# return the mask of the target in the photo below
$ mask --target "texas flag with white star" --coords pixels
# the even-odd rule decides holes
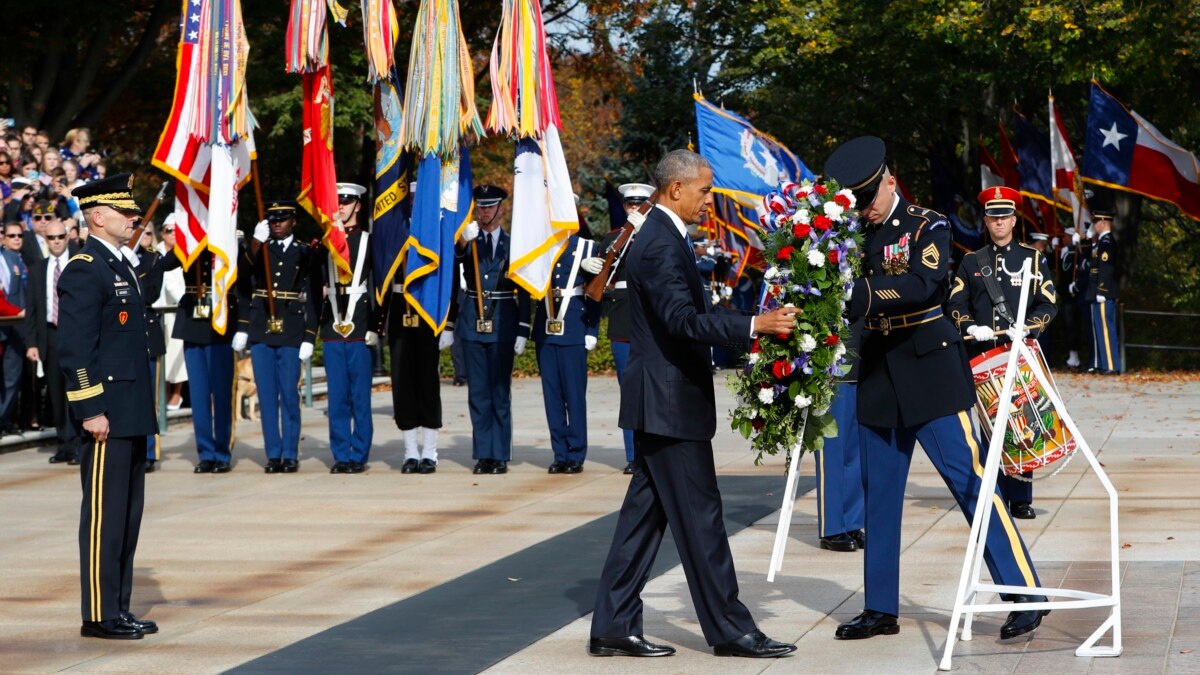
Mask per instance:
[[[1173,143],[1149,122],[1123,105],[1095,82],[1092,82],[1083,167],[1083,181],[1140,194],[1149,198],[1171,202],[1192,219],[1200,220],[1200,167],[1194,154]]]

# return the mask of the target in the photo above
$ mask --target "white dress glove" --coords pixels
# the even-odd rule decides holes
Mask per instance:
[[[587,273],[594,275],[598,274],[602,271],[605,260],[600,257],[589,257],[580,262],[580,268]]]
[[[313,356],[314,345],[310,342],[303,342],[299,348],[299,359],[303,362],[307,362]]]
[[[1097,294],[1095,301],[1098,304],[1104,304],[1106,301],[1106,296],[1099,294]]]
[[[1076,282],[1070,282],[1069,286],[1068,287],[1069,293],[1073,295],[1076,293]]]
[[[514,352],[517,356],[524,352],[527,342],[527,338],[521,336],[517,336],[514,346]]]
[[[1077,231],[1076,233],[1072,233],[1071,238],[1072,245],[1078,245],[1081,241],[1081,236]]]
[[[993,340],[995,336],[993,329],[987,326],[977,325],[968,328],[967,333],[977,341],[981,342]]]
[[[266,243],[270,234],[270,229],[268,221],[262,220],[256,224],[252,237],[261,243]]]
[[[1028,332],[1022,328],[1018,327],[1011,327],[1004,331],[1004,332],[1014,344],[1023,341]]]
[[[248,338],[248,333],[240,331],[236,332],[231,342],[231,346],[234,351],[240,352],[246,349]]]
[[[468,243],[478,237],[480,230],[478,223],[475,220],[471,221],[465,226],[461,236],[463,243]]]
[[[438,341],[438,346],[439,350],[444,350],[451,347],[454,343],[454,331],[451,329],[444,329],[440,335]]]
[[[627,216],[627,221],[633,225],[635,234],[639,231],[646,219],[645,215],[636,210],[633,210]]]
[[[373,347],[378,344],[379,340],[378,334],[372,331],[368,331],[365,335],[365,342],[367,346]]]
[[[586,335],[584,339],[584,344],[586,351],[590,352],[594,350],[598,342],[598,337],[590,335]]]

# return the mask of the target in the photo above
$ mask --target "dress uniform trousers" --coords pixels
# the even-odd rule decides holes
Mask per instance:
[[[330,432],[330,446],[335,462],[367,463],[373,439],[373,424],[371,414],[372,351],[363,340],[330,340],[323,343],[323,352],[328,388],[328,416]]]
[[[421,322],[419,326],[410,328],[398,328],[390,332],[391,367],[394,419],[399,429],[407,430],[419,428],[438,429],[442,428],[442,412],[440,384],[438,339],[425,323]],[[465,344],[464,340],[456,340],[456,344]]]
[[[843,381],[838,386],[831,407],[838,429],[837,437],[825,438],[823,450],[815,452],[818,507],[818,529],[820,537],[828,537],[862,529],[864,525],[864,495],[862,467],[860,461],[860,439],[857,415],[857,384]]]
[[[468,377],[468,404],[472,424],[473,460],[487,459],[499,461],[510,461],[512,449],[511,387],[514,352],[512,339],[493,342],[482,342],[466,339],[464,347]]]
[[[298,460],[298,447],[301,423],[298,385],[300,373],[299,347],[273,346],[262,343],[253,343],[250,349],[258,394],[265,449],[268,459]]]
[[[860,425],[862,462],[866,496],[865,525],[871,541],[865,552],[865,608],[895,616],[899,614],[899,579],[900,535],[905,488],[915,442],[919,442],[950,490],[968,523],[972,521],[983,473],[982,456],[966,410],[910,427],[895,429]],[[1002,585],[1037,587],[1040,583],[1025,547],[997,490],[994,496],[984,555],[992,580]]]
[[[233,440],[233,421],[234,354],[230,343],[204,344],[185,342],[184,353],[193,418],[193,426],[199,461],[230,463]]]
[[[134,571],[134,558],[143,512],[146,457],[146,435],[129,438],[110,437],[105,441],[94,441],[84,444],[81,455],[81,474],[83,493],[79,534],[82,599],[82,617],[84,621],[103,621],[116,618],[120,613],[129,611]]]
[[[151,381],[154,388],[154,413],[157,419],[160,402],[159,397],[162,389],[160,386],[160,378],[164,376],[164,371],[163,358],[159,356],[150,358],[149,362],[150,368]],[[158,433],[147,436],[146,449],[146,453],[147,461],[157,461],[161,458],[160,453]]]
[[[1109,373],[1117,373],[1122,371],[1121,357],[1118,340],[1116,322],[1116,300],[1107,300],[1103,303],[1089,302],[1091,315],[1092,336],[1093,366],[1097,371]]]
[[[629,354],[630,346],[627,341],[621,341],[611,340],[610,345],[618,377],[618,385],[624,373]],[[633,462],[635,457],[634,448],[634,431],[627,429],[623,429],[623,436],[626,459],[627,462]]]
[[[546,413],[555,461],[560,462],[583,462],[586,456],[587,442],[586,390],[587,386],[587,349],[582,345],[566,345],[537,343],[537,354]]]

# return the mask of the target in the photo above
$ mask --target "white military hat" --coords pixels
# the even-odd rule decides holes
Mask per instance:
[[[649,200],[654,191],[654,187],[648,184],[634,183],[620,185],[617,189],[622,196],[623,200],[627,202],[643,202]]]
[[[353,183],[337,183],[337,193],[339,197],[348,197],[361,198],[366,192],[366,187]]]

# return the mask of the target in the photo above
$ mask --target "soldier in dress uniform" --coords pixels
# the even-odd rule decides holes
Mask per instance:
[[[1083,297],[1090,310],[1092,334],[1092,371],[1107,374],[1117,374],[1123,371],[1116,324],[1117,300],[1119,290],[1118,275],[1118,246],[1111,232],[1113,211],[1097,209],[1093,213],[1093,227],[1096,234],[1096,240],[1087,259],[1088,286]]]
[[[301,364],[311,359],[317,328],[318,312],[311,283],[312,256],[310,247],[297,241],[292,233],[296,220],[297,206],[294,201],[274,201],[267,206],[267,219],[256,224],[252,240],[243,252],[244,273],[251,275],[252,295],[247,313],[239,318],[239,330],[233,339],[232,348],[240,352],[249,344],[259,402],[266,457],[265,473],[295,473],[298,469],[298,448],[300,433],[300,407],[298,385]]]
[[[614,262],[615,272],[605,289],[602,301],[602,315],[608,318],[607,335],[619,379],[624,373],[629,354],[630,320],[626,272],[621,258],[633,243],[631,236]],[[622,197],[622,202],[629,222],[634,228],[634,236],[646,218],[638,209],[650,199],[654,192],[654,187],[646,184],[631,183],[621,185],[617,188]],[[601,272],[607,255],[621,234],[622,226],[602,237],[597,255],[584,261],[584,270],[593,275]],[[623,471],[627,476],[635,472],[633,430],[626,429],[622,431],[627,463]]]
[[[467,297],[458,313],[457,303],[452,302],[447,328],[453,332],[450,339],[463,339],[468,374],[468,400],[473,433],[472,442],[475,474],[505,474],[512,452],[511,382],[514,355],[523,353],[530,333],[529,316],[529,298],[507,276],[509,263],[510,237],[501,227],[500,204],[508,193],[495,185],[481,185],[474,189],[473,195],[478,213],[478,220],[467,224],[456,247],[456,264],[463,267],[467,284]]]
[[[321,270],[313,272],[323,280],[324,296],[319,323],[328,388],[328,419],[330,430],[330,446],[334,461],[330,473],[361,473],[366,470],[373,437],[371,402],[373,347],[379,341],[375,329],[374,287],[368,234],[359,222],[362,196],[367,188],[353,183],[338,183],[339,208],[337,217],[346,234],[351,274],[348,284],[341,282],[332,256],[324,248],[314,255],[314,262]]]
[[[533,328],[533,338],[536,347],[544,401],[554,457],[547,472],[574,474],[582,471],[587,449],[587,422],[586,399],[588,355],[597,345],[600,313],[600,305],[584,294],[585,276],[590,277],[580,268],[583,261],[594,256],[595,242],[571,234],[554,268],[550,290],[536,309]]]
[[[147,329],[151,371],[151,378],[154,394],[154,409],[156,417],[155,432],[147,437],[147,458],[146,473],[155,471],[160,457],[157,418],[159,406],[160,378],[164,376],[162,358],[166,351],[166,340],[160,314],[152,305],[161,293],[165,262],[154,247],[154,236],[149,224],[142,234],[142,242],[136,246],[135,252],[138,262],[136,267],[145,305],[144,313]]]
[[[864,275],[853,283],[847,318],[865,320],[858,376],[858,417],[865,492],[865,526],[872,542],[865,552],[865,609],[858,617],[837,627],[839,639],[859,639],[898,633],[900,536],[905,486],[914,446],[919,441],[970,522],[982,482],[982,455],[968,413],[976,398],[961,337],[941,307],[948,288],[951,239],[949,222],[940,214],[904,201],[886,164],[886,146],[881,139],[867,135],[844,143],[827,159],[824,174],[853,191],[865,224]],[[1028,587],[1031,594],[1003,594],[1002,598],[1016,602],[1043,602],[1046,597],[1032,594],[1040,584],[1023,542],[1006,509],[997,507],[992,513],[984,553],[992,579],[999,584]],[[1039,626],[1045,610],[1012,611],[1000,631],[1003,640],[1027,633]],[[1002,507],[998,490],[994,501]]]
[[[984,209],[984,221],[992,243],[964,257],[953,280],[947,308],[956,326],[967,341],[967,352],[971,358],[1011,342],[1007,331],[1014,325],[1022,291],[1029,295],[1025,325],[1030,337],[1039,338],[1057,313],[1055,288],[1048,260],[1034,247],[1014,241],[1013,233],[1022,196],[1014,188],[993,186],[982,191],[977,198]],[[1020,477],[999,475],[998,485],[1012,516],[1021,519],[1033,519],[1031,472]],[[1022,288],[1022,268],[1026,260],[1030,262],[1033,278],[1028,289]],[[989,424],[984,418],[979,424]]]
[[[865,548],[864,521],[864,490],[861,466],[857,408],[857,382],[859,366],[858,352],[864,323],[861,318],[851,324],[851,338],[847,345],[849,370],[837,387],[831,408],[838,430],[837,436],[825,439],[823,450],[814,453],[817,489],[819,545],[821,549],[842,552],[851,552]]]
[[[83,248],[65,267],[58,282],[59,300],[58,329],[66,338],[59,343],[61,374],[65,379],[72,419],[91,437],[82,447],[82,503],[79,534],[82,601],[82,636],[110,639],[139,639],[158,630],[154,622],[137,619],[129,610],[134,572],[134,561],[143,510],[147,436],[156,431],[145,308],[130,248],[135,221],[143,213],[131,197],[132,176],[124,173],[77,187],[74,192],[92,234]]]
[[[1059,311],[1064,327],[1068,353],[1066,364],[1068,368],[1079,368],[1082,364],[1080,354],[1084,342],[1083,337],[1085,330],[1083,323],[1087,318],[1081,318],[1079,296],[1086,284],[1082,269],[1081,238],[1074,227],[1067,227],[1064,231],[1064,237],[1059,254],[1059,295],[1061,304]]]

